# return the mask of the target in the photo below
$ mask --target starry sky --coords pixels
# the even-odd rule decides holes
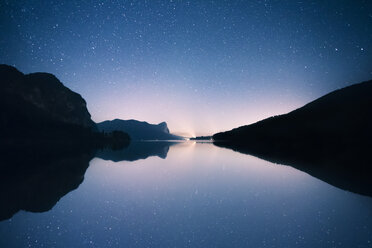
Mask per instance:
[[[145,1],[70,1],[0,0],[0,62],[15,66],[24,73],[41,71],[55,74],[66,86],[82,95],[88,103],[88,108],[95,122],[116,118],[145,120],[151,123],[167,122],[171,132],[183,135],[206,135],[251,123],[270,116],[285,113],[301,106],[333,90],[372,78],[372,1],[362,0],[297,1],[293,0],[197,1],[172,0],[166,1],[149,0]]]

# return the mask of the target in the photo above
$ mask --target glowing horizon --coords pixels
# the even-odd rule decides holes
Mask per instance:
[[[372,35],[372,5],[372,1],[356,4],[353,0],[337,1],[262,1],[258,0],[246,1],[165,1],[104,2],[93,0],[88,3],[76,1],[6,1],[2,6],[0,27],[5,35],[0,37],[0,63],[12,65],[24,73],[47,72],[54,74],[69,88],[83,96],[94,121],[98,122],[111,119],[135,119],[152,123],[166,122],[173,134],[207,135],[249,124],[274,115],[284,114],[336,89],[371,79],[372,75]]]

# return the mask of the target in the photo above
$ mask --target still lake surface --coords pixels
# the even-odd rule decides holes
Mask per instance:
[[[274,164],[258,158],[217,147],[209,143],[184,142],[174,143],[147,154],[149,156],[125,154],[114,156],[111,160],[104,154],[92,159],[80,186],[63,197],[58,202],[50,211],[39,213],[20,211],[9,219],[0,222],[0,247],[194,247],[372,247],[372,198],[341,190],[292,167]]]

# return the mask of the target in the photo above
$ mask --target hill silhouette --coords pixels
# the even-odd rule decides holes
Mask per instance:
[[[253,144],[257,147],[261,144],[265,147],[277,148],[279,149],[284,147],[288,149],[299,150],[309,147],[317,147],[327,149],[327,145],[349,145],[354,144],[358,145],[370,141],[372,136],[371,126],[372,128],[372,81],[362,82],[330,93],[302,107],[287,114],[271,117],[250,125],[244,126],[225,132],[218,133],[213,135],[214,141],[222,141],[238,143],[246,145]]]

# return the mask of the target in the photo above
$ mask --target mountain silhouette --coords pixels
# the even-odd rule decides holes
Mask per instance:
[[[14,67],[6,65],[0,65],[0,130],[7,130],[0,133],[1,142],[5,142],[9,144],[32,143],[58,142],[67,144],[79,142],[88,145],[95,144],[114,143],[115,146],[120,144],[128,143],[129,137],[123,133],[117,132],[105,135],[100,134],[87,109],[85,100],[78,94],[65,87],[54,75],[47,73],[39,73],[23,74]]]
[[[78,94],[65,87],[54,75],[47,73],[39,73],[23,74],[13,67],[5,65],[0,65],[0,71],[1,79],[0,83],[1,91],[1,104],[2,112],[1,116],[2,123],[14,122],[18,119],[30,123],[38,121],[57,122],[91,128],[95,128],[95,124],[91,119],[91,117],[87,109],[85,100]],[[14,120],[10,118],[14,116]]]
[[[362,82],[330,93],[302,107],[287,114],[271,117],[250,125],[244,126],[225,132],[214,134],[212,138],[216,141],[222,141],[238,143],[245,145],[253,144],[256,147],[262,145],[266,148],[279,149],[283,148],[297,150],[315,146],[325,150],[331,144],[339,146],[340,145],[363,144],[370,141],[372,136],[372,81]]]
[[[265,119],[256,123],[213,135],[214,144],[218,146],[232,149],[236,151],[256,156],[274,162],[293,166],[338,187],[359,193],[372,196],[372,182],[370,178],[372,174],[371,160],[368,149],[372,146],[372,81],[367,81],[334,91],[290,113]]]
[[[179,136],[171,134],[165,122],[156,125],[154,124],[150,124],[146,122],[143,122],[135,120],[126,120],[116,119],[109,121],[104,121],[97,124],[99,131],[110,132],[117,130],[125,132],[129,134],[131,140],[183,140],[183,138]]]

